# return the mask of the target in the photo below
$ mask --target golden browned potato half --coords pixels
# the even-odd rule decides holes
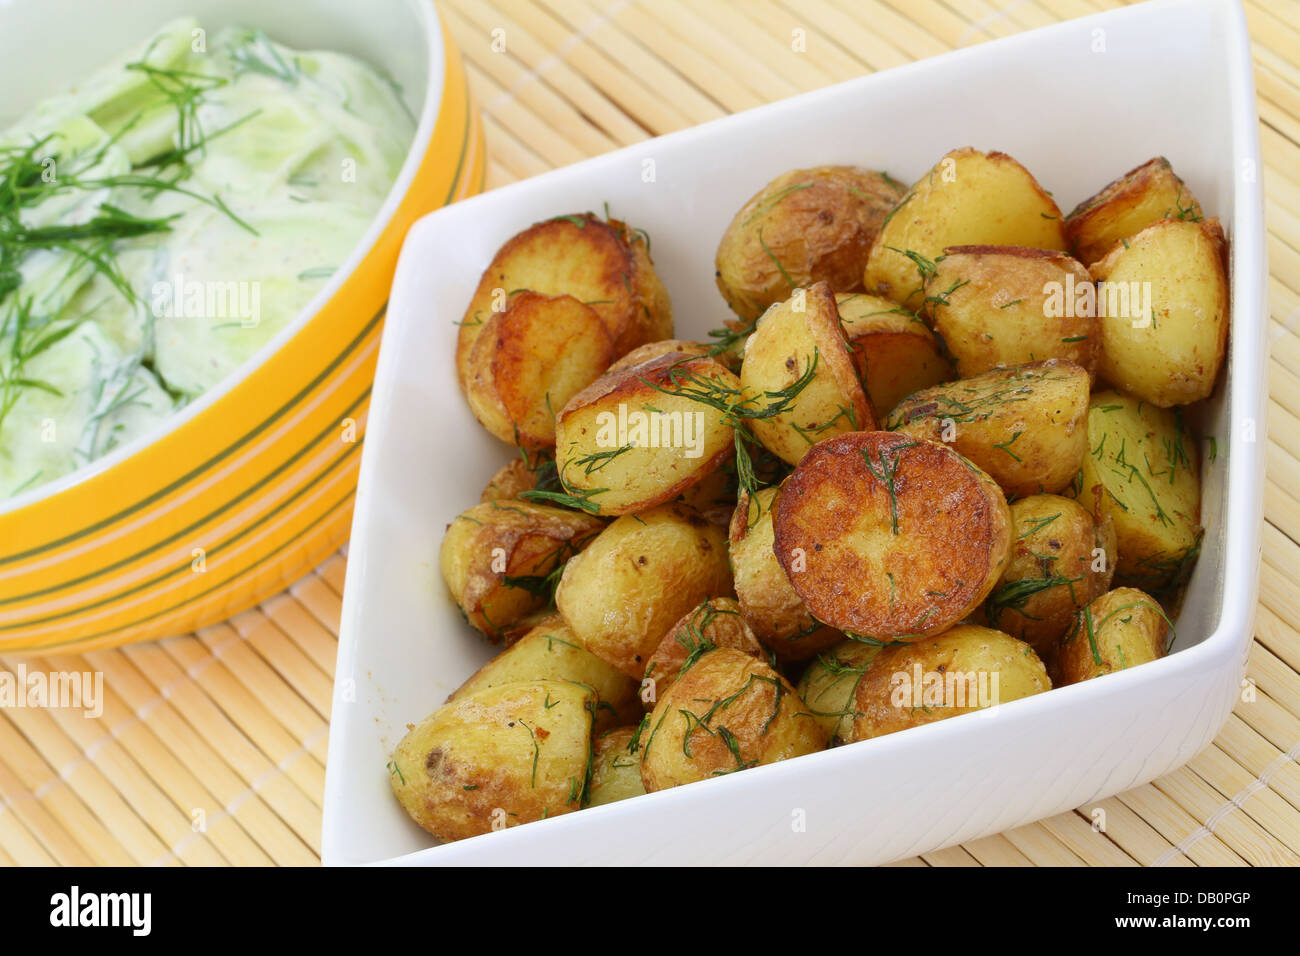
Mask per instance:
[[[645,344],[632,350],[615,361],[608,368],[606,373],[612,373],[645,363],[665,355],[672,354],[684,357],[709,355],[709,347],[702,343],[676,339],[668,339]]]
[[[747,342],[740,375],[749,409],[757,413],[750,422],[751,430],[767,449],[792,465],[817,442],[844,432],[875,428],[875,419],[844,336],[834,295],[827,284],[819,283],[807,289],[801,289],[765,313]]]
[[[471,350],[494,312],[504,312],[511,295],[525,289],[547,296],[569,296],[590,307],[599,315],[612,341],[614,356],[619,356],[644,343],[672,338],[673,326],[670,300],[653,267],[645,234],[617,220],[604,221],[589,213],[556,217],[535,224],[506,241],[485,270],[459,328],[457,351],[458,376],[463,389],[469,389]]]
[[[716,255],[716,277],[718,288],[733,310],[744,319],[754,319],[774,303],[787,299],[794,289],[825,280],[835,292],[860,290],[866,257],[882,221],[902,194],[902,186],[881,173],[849,166],[828,166],[787,172],[769,183],[740,209],[724,234]]]
[[[1068,685],[1145,663],[1164,656],[1172,639],[1172,629],[1162,608],[1154,598],[1135,588],[1118,588],[1097,598],[1084,608],[1061,641],[1056,666],[1058,685]]]
[[[1084,266],[1064,253],[1019,247],[995,246],[960,246],[947,248],[926,285],[929,311],[934,326],[953,356],[960,376],[966,379],[999,366],[1007,366],[1054,358],[1072,361],[1094,374],[1099,340],[1096,315],[1090,310],[1075,310],[1076,294],[1091,286],[1092,278]]]
[[[649,660],[667,629],[706,598],[732,594],[724,532],[684,504],[674,502],[614,520],[584,551],[567,562],[556,592],[556,606],[587,649],[633,679],[641,680]]]
[[[686,614],[667,631],[648,662],[642,687],[642,699],[652,704],[672,685],[682,671],[688,669],[705,653],[717,647],[728,647],[762,660],[765,656],[764,649],[742,617],[737,601],[730,598],[710,598]]]
[[[836,299],[844,335],[849,344],[857,371],[863,382],[877,420],[881,419],[905,397],[914,391],[955,378],[952,364],[943,352],[935,335],[914,313],[885,299],[864,293],[837,294]]]
[[[914,640],[944,630],[966,617],[982,602],[1003,572],[1010,546],[1011,518],[1004,496],[994,481],[947,446],[890,432],[858,432],[823,441],[806,456],[783,487],[774,520],[776,555],[796,591],[816,619],[851,634],[870,638]]]
[[[1116,546],[1113,524],[1107,516],[1099,522],[1077,501],[1056,495],[1033,495],[1010,503],[1014,534],[1007,568],[985,603],[986,623],[1031,645],[1044,661],[1049,661],[1059,640],[1081,608],[1108,589],[1113,575]]]
[[[973,625],[961,625],[921,642],[884,647],[856,687],[854,718],[846,736],[846,742],[871,738],[982,709],[1047,691],[1052,687],[1046,668],[1030,646],[1000,631]]]
[[[790,582],[775,553],[773,519],[780,492],[776,486],[758,490],[752,497],[742,492],[735,508],[729,529],[730,557],[735,589],[742,615],[760,641],[782,661],[793,661],[806,659],[843,640],[840,632],[815,620]]]
[[[597,535],[604,523],[592,516],[568,510],[522,501],[492,501],[472,507],[451,522],[443,539],[440,554],[441,571],[449,591],[469,623],[494,641],[501,640],[513,623],[544,606],[547,600],[543,580]]]
[[[1202,218],[1201,208],[1192,192],[1173,171],[1167,159],[1156,157],[1130,171],[1078,205],[1065,220],[1066,235],[1079,260],[1089,265],[1099,260],[1117,243],[1136,234],[1156,220],[1172,218],[1195,222]]]
[[[1090,451],[1084,458],[1077,484],[1077,498],[1101,520],[1111,519],[1115,530],[1118,554],[1115,575],[1118,582],[1156,591],[1182,582],[1190,571],[1200,547],[1200,465],[1198,448],[1178,410],[1162,409],[1110,389],[1093,395],[1087,421]]]
[[[974,377],[925,389],[908,397],[888,416],[887,427],[902,434],[947,443],[992,477],[1009,496],[1057,492],[1070,485],[1088,448],[1086,420],[1090,385],[1088,371],[1073,363],[1054,359],[1003,369],[996,369]]]
[[[815,657],[804,672],[797,689],[808,710],[822,727],[833,745],[843,742],[849,733],[856,714],[856,690],[882,645],[847,639]]]
[[[674,498],[715,471],[734,454],[734,432],[722,410],[697,398],[700,394],[734,401],[739,399],[739,379],[715,359],[673,352],[606,374],[572,398],[560,413],[557,430],[557,468],[566,491],[583,502],[583,506],[603,515],[632,514]]]
[[[414,820],[441,841],[452,841],[581,809],[590,761],[593,694],[580,684],[560,681],[535,681],[490,687],[451,701],[411,729],[395,749],[388,767],[393,792]]]
[[[638,726],[624,726],[598,735],[593,742],[593,767],[588,794],[588,806],[598,806],[641,795],[646,792],[641,777],[639,730]]]
[[[557,613],[531,629],[504,651],[485,664],[447,699],[452,701],[486,688],[504,684],[542,680],[561,680],[587,685],[596,695],[595,720],[597,732],[639,718],[642,711],[636,682],[586,650],[579,639]]]
[[[1224,359],[1229,320],[1229,294],[1224,262],[1224,240],[1217,218],[1202,223],[1162,218],[1112,249],[1091,271],[1097,281],[1101,339],[1100,378],[1134,396],[1162,407],[1191,403],[1211,395]]]
[[[662,695],[649,717],[642,752],[642,781],[648,793],[821,750],[827,743],[825,733],[784,678],[764,662],[728,647],[708,651]]]
[[[910,189],[882,225],[867,261],[863,289],[913,308],[924,306],[923,280],[946,247],[968,245],[1006,245],[1066,251],[1067,245],[1059,208],[1028,171],[1013,158],[1001,152],[983,153],[967,147],[951,151]]]

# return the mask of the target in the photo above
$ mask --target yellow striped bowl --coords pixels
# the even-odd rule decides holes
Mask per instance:
[[[222,620],[284,589],[347,540],[380,331],[399,247],[410,224],[423,213],[481,190],[485,166],[482,133],[458,53],[429,0],[315,0],[281,5],[252,0],[153,0],[87,5],[76,0],[20,0],[0,7],[0,33],[7,48],[21,37],[25,51],[6,51],[0,86],[24,103],[56,91],[32,86],[30,64],[103,62],[170,18],[189,14],[211,28],[232,22],[256,25],[292,45],[352,51],[393,74],[402,85],[420,122],[411,151],[383,208],[352,256],[317,300],[242,370],[175,417],[166,433],[123,448],[66,478],[0,505],[0,652],[87,649],[181,633]]]

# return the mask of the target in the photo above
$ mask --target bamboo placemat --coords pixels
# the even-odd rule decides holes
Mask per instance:
[[[0,668],[103,672],[105,705],[98,720],[68,710],[0,709],[0,864],[312,864],[318,862],[324,766],[345,558],[341,553],[274,599],[219,626],[171,640],[67,657],[0,659]],[[487,126],[490,188],[741,109],[975,43],[1118,5],[1118,0],[479,0],[447,0],[440,5],[460,46]],[[1146,786],[1016,830],[906,861],[898,865],[1247,865],[1300,863],[1300,447],[1300,5],[1291,0],[1249,0],[1268,204],[1272,344],[1270,421],[1259,619],[1249,664],[1255,699],[1241,702],[1214,744],[1183,768]],[[798,29],[811,56],[793,50]]]

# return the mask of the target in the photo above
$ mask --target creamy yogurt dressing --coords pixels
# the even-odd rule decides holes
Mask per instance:
[[[218,383],[282,329],[323,286],[369,225],[396,177],[416,127],[394,84],[354,57],[326,51],[298,52],[272,41],[258,29],[230,28],[208,35],[193,18],[171,22],[147,43],[100,70],[71,92],[46,100],[0,135],[0,500],[46,483],[155,428],[181,406]]]

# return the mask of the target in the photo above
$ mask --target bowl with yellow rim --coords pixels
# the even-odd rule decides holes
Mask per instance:
[[[347,538],[379,338],[398,251],[409,225],[423,213],[481,190],[485,166],[482,132],[459,57],[430,0],[314,0],[282,5],[243,0],[141,0],[88,5],[71,0],[15,0],[0,7],[0,84],[15,110],[68,89],[93,65],[108,61],[166,21],[189,15],[216,29],[234,23],[259,28],[276,41],[296,48],[339,51],[378,68],[394,80],[415,122],[414,135],[400,171],[369,226],[330,279],[296,316],[227,377],[146,433],[69,474],[0,502],[0,652],[84,650],[186,632],[227,618],[283,589],[339,547]]]

